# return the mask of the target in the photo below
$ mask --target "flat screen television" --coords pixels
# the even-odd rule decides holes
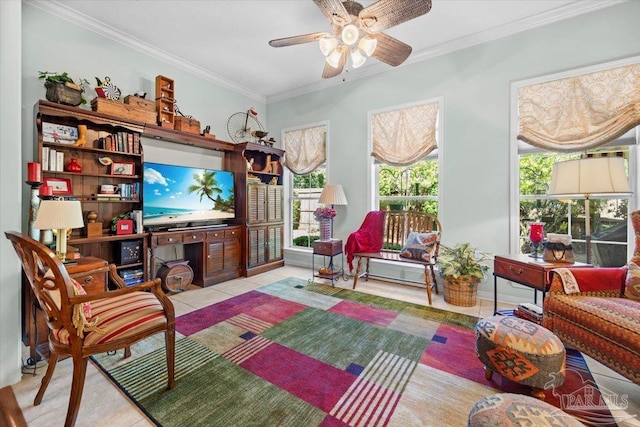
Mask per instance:
[[[215,225],[223,224],[235,218],[234,176],[232,172],[149,162],[144,162],[143,197],[143,226],[148,229],[160,229]]]

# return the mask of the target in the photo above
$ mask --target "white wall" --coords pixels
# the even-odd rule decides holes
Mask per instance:
[[[487,253],[509,254],[509,145],[516,143],[509,140],[510,106],[510,82],[640,54],[640,25],[640,2],[633,1],[494,41],[402,67],[391,71],[268,105],[269,133],[278,135],[282,129],[329,120],[329,173],[332,183],[342,184],[349,204],[336,218],[334,236],[343,239],[359,227],[369,207],[366,179],[370,162],[367,137],[367,111],[439,97],[443,97],[444,159],[441,172],[441,203],[439,216],[443,226],[443,243],[469,242]],[[524,292],[501,283],[500,299],[510,295],[516,300],[531,297],[531,289]],[[479,294],[493,298],[493,280],[489,277],[480,287]],[[300,255],[289,250],[288,257],[301,261]]]
[[[20,285],[20,263],[11,245],[3,233],[9,230],[22,231],[20,208],[21,200],[21,192],[16,190],[23,187],[24,174],[21,165],[21,129],[19,125],[21,113],[20,103],[21,89],[20,81],[21,75],[21,6],[19,0],[0,1],[0,233],[0,299],[0,388],[16,383],[20,378],[20,361],[21,349],[19,344],[21,332]]]

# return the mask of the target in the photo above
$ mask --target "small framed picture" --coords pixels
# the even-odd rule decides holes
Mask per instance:
[[[113,162],[111,166],[111,175],[118,175],[131,176],[135,175],[135,162]]]
[[[78,139],[78,131],[76,127],[73,127],[43,122],[42,126],[43,142],[63,144],[74,144]]]
[[[43,180],[43,185],[51,187],[53,195],[59,195],[63,196],[66,195],[73,195],[72,188],[72,184],[70,179],[62,178],[56,178],[44,177]]]

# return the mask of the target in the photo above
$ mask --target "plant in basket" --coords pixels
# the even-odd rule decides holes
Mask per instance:
[[[444,279],[445,301],[452,304],[462,306],[475,306],[476,300],[477,288],[480,281],[486,277],[489,267],[485,262],[491,259],[491,255],[480,252],[475,248],[471,247],[469,243],[457,244],[453,247],[442,246],[437,261],[440,270],[440,274]]]
[[[47,90],[46,95],[46,99],[50,101],[68,105],[77,106],[81,104],[86,104],[86,100],[83,95],[84,89],[84,85],[89,83],[86,79],[79,79],[75,81],[65,72],[61,73],[44,71],[39,71],[39,79],[44,81],[44,85]]]

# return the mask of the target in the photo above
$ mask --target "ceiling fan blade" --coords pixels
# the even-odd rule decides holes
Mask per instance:
[[[315,4],[319,7],[329,21],[338,25],[342,26],[347,24],[351,22],[351,17],[340,0],[313,0]]]
[[[322,78],[331,78],[337,76],[341,74],[345,65],[347,61],[348,53],[348,49],[344,48],[346,49],[342,49],[342,53],[337,67],[333,67],[325,61],[325,64],[322,75]]]
[[[432,4],[431,0],[380,0],[375,3],[365,8],[360,12],[359,17],[362,23],[364,31],[368,33],[373,33],[380,32],[420,16],[426,14],[431,10]]]
[[[378,40],[376,48],[371,56],[387,64],[395,67],[403,63],[411,53],[412,47],[394,38],[383,33],[378,33],[370,35]]]
[[[301,44],[313,42],[318,40],[324,37],[330,36],[330,34],[325,32],[319,32],[317,33],[312,33],[308,34],[276,39],[269,41],[269,45],[273,47],[282,47]]]

